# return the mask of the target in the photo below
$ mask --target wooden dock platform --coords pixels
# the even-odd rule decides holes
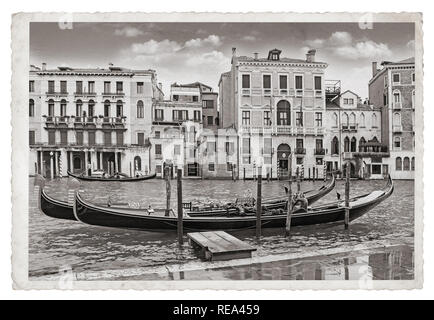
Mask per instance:
[[[212,231],[210,232],[202,232],[188,233],[187,235],[190,243],[194,248],[199,250],[201,259],[202,258],[209,261],[216,261],[247,258],[252,258],[252,252],[257,249],[235,237],[223,231]]]

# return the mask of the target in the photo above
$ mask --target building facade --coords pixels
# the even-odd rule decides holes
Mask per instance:
[[[390,152],[390,157],[386,159],[392,179],[414,179],[415,165],[415,69],[414,57],[397,62],[382,62],[379,69],[375,61],[372,65],[372,77],[369,83],[369,97],[370,103],[377,107],[381,108],[381,115],[382,141],[388,148]]]
[[[30,174],[38,173],[48,177],[67,176],[67,171],[76,172],[103,170],[110,173],[120,172],[132,175],[153,172],[151,159],[149,138],[152,124],[152,104],[155,99],[161,99],[163,95],[160,87],[157,83],[155,70],[131,70],[110,65],[107,69],[82,69],[63,67],[48,70],[44,63],[42,68],[32,66],[29,75],[29,112]]]
[[[266,58],[261,58],[256,54],[252,57],[236,56],[236,49],[233,49],[232,66],[230,73],[226,73],[221,76],[219,87],[221,103],[222,125],[225,128],[233,127],[239,135],[237,171],[239,177],[251,178],[258,174],[258,167],[262,167],[262,174],[272,178],[287,176],[290,160],[294,171],[297,166],[304,169],[305,178],[310,170],[318,172],[321,178],[323,174],[324,142],[324,116],[326,109],[324,83],[324,74],[327,64],[315,61],[315,50],[310,50],[304,59],[293,59],[281,57],[281,51],[277,49],[271,50]]]

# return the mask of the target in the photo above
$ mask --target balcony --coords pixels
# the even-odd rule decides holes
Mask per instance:
[[[64,97],[68,96],[68,92],[64,91],[62,91],[58,92],[49,90],[49,91],[46,92],[46,95],[52,97]]]
[[[251,94],[251,90],[249,89],[242,89],[241,94],[242,92],[242,96],[250,96]]]
[[[301,155],[305,155],[306,153],[306,149],[304,148],[295,148],[294,153],[294,154]]]
[[[402,103],[400,102],[393,102],[392,104],[392,108],[395,110],[401,110],[402,108]]]
[[[274,134],[292,134],[292,128],[291,126],[283,125],[274,126],[272,130]]]
[[[342,125],[342,132],[357,132],[358,128],[358,125],[356,124],[351,124],[349,125]]]
[[[295,92],[295,96],[298,97],[303,97],[303,89],[296,89]]]
[[[315,97],[317,98],[321,98],[322,96],[323,91],[321,90],[315,90]]]
[[[343,159],[345,160],[349,160],[354,158],[354,153],[352,152],[344,152],[343,155]]]
[[[45,119],[45,123],[47,128],[62,128],[60,127],[71,128],[88,126],[91,128],[100,128],[109,126],[113,128],[120,129],[124,129],[125,127],[126,117],[86,117],[64,116],[43,116]]]
[[[389,157],[390,155],[389,151],[387,146],[377,143],[373,144],[368,142],[367,144],[359,146],[359,150],[358,152],[354,152],[353,155],[355,157],[362,157],[360,158],[369,157]]]
[[[286,89],[280,89],[279,92],[281,96],[287,96],[288,94],[288,90]]]
[[[315,148],[314,151],[314,155],[325,155],[326,153],[326,149],[322,148]]]
[[[392,127],[392,131],[395,133],[399,133],[403,131],[402,126],[403,125],[393,125]]]
[[[118,92],[103,92],[102,95],[104,97],[110,97],[115,98],[122,97],[126,94],[125,93],[121,91],[116,91]]]
[[[271,89],[263,89],[263,95],[266,97],[270,97],[271,95]]]
[[[74,96],[77,97],[96,97],[97,94],[94,92],[74,92]]]

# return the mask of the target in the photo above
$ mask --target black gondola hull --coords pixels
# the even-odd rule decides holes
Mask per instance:
[[[53,218],[76,221],[73,210],[73,205],[71,205],[66,202],[56,200],[48,196],[42,188],[39,195],[40,203],[40,210],[47,216]]]
[[[152,179],[156,177],[156,174],[149,175],[145,176],[133,177],[125,177],[121,176],[120,178],[104,178],[87,176],[74,174],[68,171],[68,175],[77,179],[85,181],[89,181],[110,182],[115,182],[113,181],[122,182],[134,182]]]

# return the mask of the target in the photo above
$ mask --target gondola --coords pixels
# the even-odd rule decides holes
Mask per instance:
[[[53,198],[47,194],[44,188],[41,188],[39,197],[40,199],[40,210],[46,215],[53,218],[72,220],[76,220],[73,211],[73,205],[67,202],[58,200]],[[335,180],[334,176],[330,182],[317,190],[313,190],[306,193],[309,203],[315,201],[329,193],[335,187]],[[226,213],[226,210],[219,208],[208,209],[207,208],[197,211],[190,211],[189,213],[193,216],[197,214],[208,215],[214,215],[218,216]],[[286,200],[282,199],[278,199],[276,200],[264,200],[264,206],[268,209],[274,209],[284,207],[286,204]],[[128,207],[128,204],[122,203],[114,203],[111,208],[124,208]],[[231,210],[230,213],[234,214],[236,210]],[[106,205],[101,205],[102,206],[108,206]]]
[[[192,207],[187,213],[189,216],[194,217],[219,216],[237,215],[239,212],[239,208],[234,204],[225,204],[227,205],[212,207]],[[325,185],[318,189],[308,191],[304,192],[305,196],[308,201],[310,205],[326,195],[332,190],[334,189],[336,181],[334,175],[332,175],[332,179]],[[279,197],[272,199],[262,199],[262,206],[264,210],[268,210],[285,209],[287,202],[287,197]],[[252,209],[247,208],[246,211],[248,213],[255,213],[256,211],[255,207],[251,208]]]
[[[80,221],[89,225],[107,227],[131,229],[149,231],[172,231],[177,229],[177,218],[173,213],[171,216],[157,215],[150,214],[147,210],[135,209],[118,209],[99,206],[91,203],[83,199],[78,191],[76,195],[74,206],[74,216]],[[257,218],[253,215],[252,216],[234,217],[193,217],[185,216],[183,219],[183,227],[186,232],[194,231],[217,230],[236,230],[251,229],[255,228]],[[344,221],[345,215],[345,205],[343,201],[336,201],[332,203],[311,208],[306,212],[300,212],[292,214],[291,226],[300,226],[330,223],[339,223]],[[352,221],[360,217],[386,199],[392,194],[394,188],[392,179],[389,176],[387,185],[382,189],[351,199],[349,206],[349,219]],[[272,215],[271,211],[267,211],[261,218],[262,228],[281,228],[285,226],[286,220],[286,214]]]
[[[75,174],[69,171],[68,170],[68,175],[77,179],[85,181],[111,181],[132,182],[146,180],[156,178],[156,173],[149,175],[141,175],[133,177],[130,177],[124,174],[119,173],[117,176],[104,177],[84,175],[85,174]]]

